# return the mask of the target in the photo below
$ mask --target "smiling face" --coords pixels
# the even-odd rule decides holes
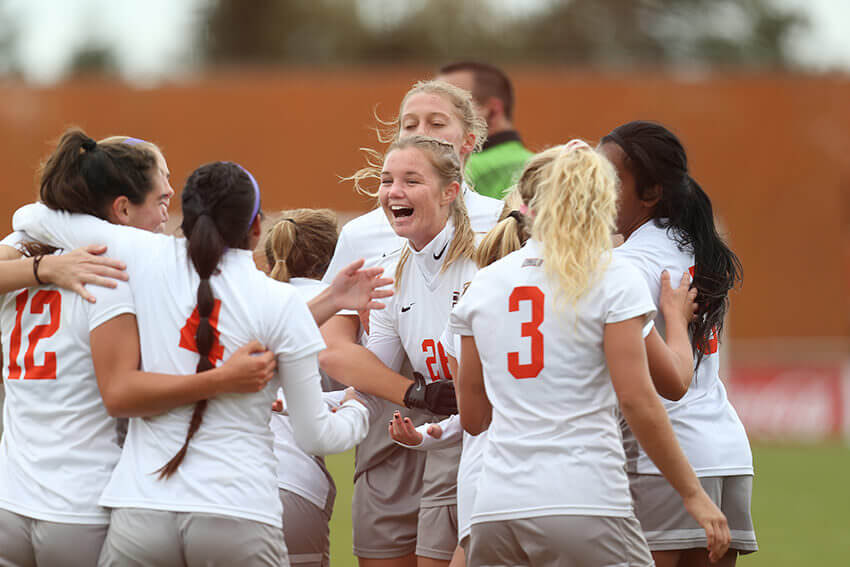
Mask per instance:
[[[460,186],[456,181],[443,186],[439,174],[422,150],[413,147],[392,150],[386,157],[381,175],[381,185],[379,191],[379,201],[393,229],[397,235],[407,239],[415,250],[420,250],[426,245],[444,228],[448,218],[450,205],[457,196]]]
[[[616,170],[619,180],[618,202],[616,226],[617,232],[627,239],[634,231],[651,218],[657,199],[648,201],[641,199],[638,193],[634,175],[626,163],[627,156],[625,152],[617,143],[608,142],[600,146],[599,151],[609,160]]]
[[[156,156],[156,164],[149,172],[152,188],[147,194],[143,203],[137,205],[129,202],[127,204],[127,225],[154,232],[163,232],[168,218],[168,209],[171,197],[175,194],[170,184],[170,173],[166,162],[162,154],[157,150],[153,150]]]
[[[399,138],[415,135],[428,136],[449,142],[464,162],[475,146],[475,134],[465,132],[464,124],[457,111],[449,100],[439,94],[428,92],[418,92],[408,97],[402,107],[399,122]]]

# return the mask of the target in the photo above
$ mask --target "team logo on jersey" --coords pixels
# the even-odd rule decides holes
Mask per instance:
[[[433,256],[434,260],[440,260],[447,247],[449,242],[447,241],[444,245],[439,254],[434,254]]]
[[[523,261],[521,268],[530,267],[539,267],[543,264],[543,259],[539,258],[528,258]]]
[[[452,307],[453,309],[459,300],[466,292],[472,281],[466,281],[463,285],[461,290],[457,290],[452,292]]]

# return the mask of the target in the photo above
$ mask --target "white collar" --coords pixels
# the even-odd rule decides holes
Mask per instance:
[[[451,219],[448,219],[443,229],[427,244],[419,251],[410,248],[412,262],[418,271],[425,280],[427,286],[432,289],[446,259],[455,231]]]

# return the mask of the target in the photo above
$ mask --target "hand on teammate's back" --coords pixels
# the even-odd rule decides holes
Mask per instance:
[[[687,272],[683,273],[678,288],[672,289],[670,272],[664,270],[661,275],[661,290],[659,300],[659,309],[668,323],[675,318],[681,320],[687,325],[697,316],[698,305],[696,301],[697,293],[696,287],[690,288],[691,278]]]
[[[91,303],[95,302],[95,297],[86,290],[85,285],[92,284],[115,289],[117,280],[126,281],[128,277],[125,271],[126,265],[122,262],[103,255],[106,251],[106,245],[91,245],[75,250],[67,254],[57,255],[47,255],[41,261],[38,272],[39,278],[43,281],[76,293]]]
[[[413,408],[426,409],[436,414],[443,415],[452,415],[458,413],[456,395],[453,381],[441,380],[426,384],[423,375],[414,371],[414,381],[407,390],[404,397],[404,403],[406,407]]]
[[[221,366],[222,378],[219,388],[220,393],[253,393],[262,390],[275,375],[277,364],[274,354],[257,341],[253,341],[235,351]]]
[[[684,505],[688,512],[700,525],[706,531],[707,543],[707,548],[709,552],[709,560],[714,563],[720,560],[727,553],[731,540],[731,536],[726,517],[703,490],[699,490],[696,494],[683,498]]]

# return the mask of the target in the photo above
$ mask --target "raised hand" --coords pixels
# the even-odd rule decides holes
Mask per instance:
[[[377,300],[393,296],[393,290],[384,288],[393,283],[392,278],[382,278],[383,268],[376,267],[361,269],[365,261],[361,259],[349,265],[339,272],[330,285],[330,290],[334,298],[334,302],[338,309],[346,309],[358,311],[373,309],[382,309],[386,306]]]

